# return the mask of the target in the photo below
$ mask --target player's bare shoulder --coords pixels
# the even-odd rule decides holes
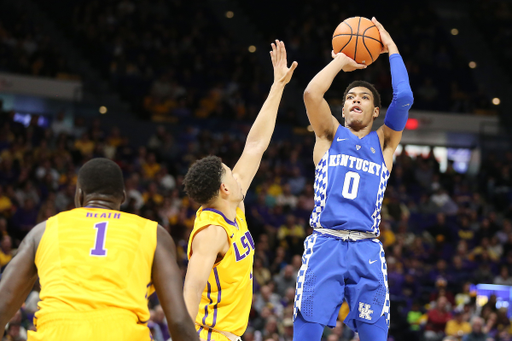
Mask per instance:
[[[313,159],[315,166],[317,165],[324,156],[327,151],[328,151],[332,144],[337,131],[340,125],[339,121],[335,117],[331,115],[333,129],[327,133],[321,136],[316,135],[316,140],[313,153]]]

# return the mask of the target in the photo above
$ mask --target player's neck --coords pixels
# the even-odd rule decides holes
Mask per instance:
[[[363,127],[357,126],[346,126],[354,135],[361,139],[362,138],[366,136],[371,132],[372,126],[373,125],[370,125],[366,126],[361,126]]]
[[[209,208],[214,209],[220,212],[228,219],[232,221],[235,221],[236,217],[236,212],[238,205],[237,203],[234,203],[230,201],[219,198],[209,205],[206,205],[205,208]]]
[[[93,199],[86,200],[83,205],[83,207],[88,207],[105,209],[112,210],[120,210],[120,206],[118,202],[111,201],[107,199],[99,198],[91,198]]]

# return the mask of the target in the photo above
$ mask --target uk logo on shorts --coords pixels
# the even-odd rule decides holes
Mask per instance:
[[[359,317],[362,318],[369,320],[373,319],[372,318],[371,315],[373,312],[373,310],[370,310],[371,306],[370,304],[366,304],[361,302],[359,302]]]

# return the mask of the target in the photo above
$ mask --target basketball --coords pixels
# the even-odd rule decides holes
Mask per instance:
[[[381,52],[383,47],[381,40],[379,31],[375,24],[370,20],[366,18],[357,16],[357,17],[348,18],[338,25],[334,32],[332,41],[333,51],[336,53],[342,52],[360,64],[370,65],[377,59]]]

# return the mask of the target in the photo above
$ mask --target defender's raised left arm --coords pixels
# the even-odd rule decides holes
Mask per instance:
[[[276,40],[276,44],[272,43],[271,57],[274,70],[274,82],[271,88],[270,92],[249,132],[243,152],[239,160],[233,169],[233,173],[240,183],[240,184],[245,195],[259,167],[263,154],[268,147],[275,127],[277,113],[284,89],[285,85],[289,82],[298,63],[294,61],[289,69],[287,66],[287,59],[285,46],[283,42]]]
[[[413,94],[409,82],[408,74],[402,58],[399,53],[398,49],[389,34],[374,17],[372,20],[376,25],[379,30],[384,47],[382,53],[389,53],[389,57],[392,80],[393,94],[393,99],[387,110],[383,126],[378,131],[385,156],[390,153],[394,152],[400,141],[408,118],[408,113],[413,103]]]

